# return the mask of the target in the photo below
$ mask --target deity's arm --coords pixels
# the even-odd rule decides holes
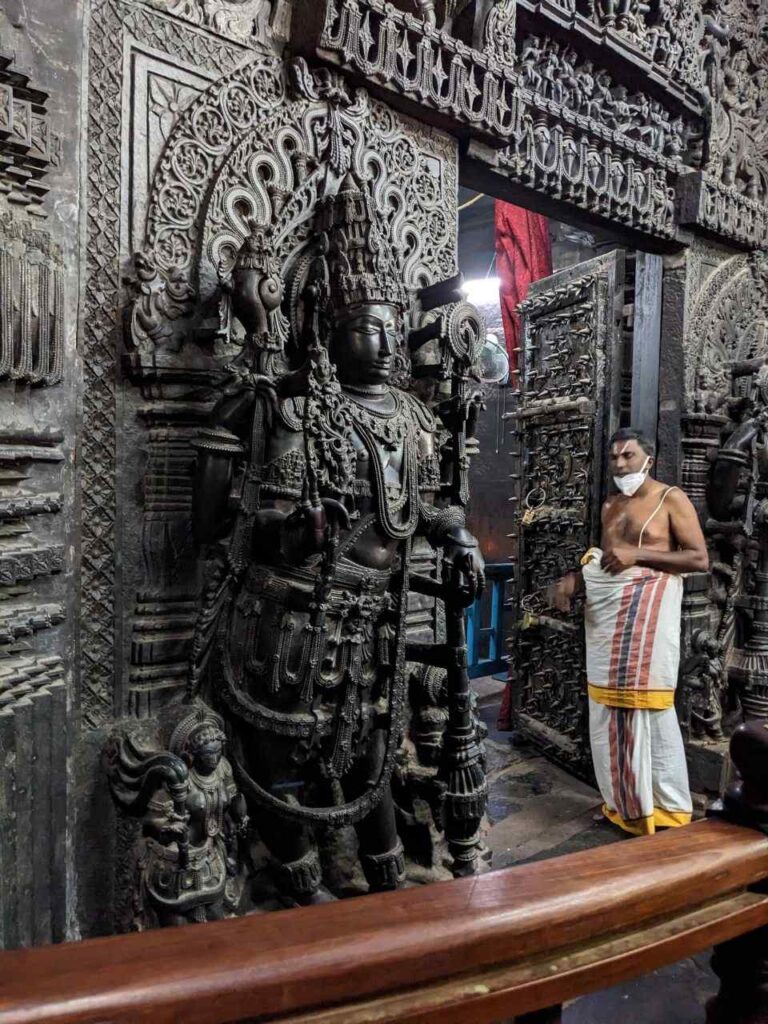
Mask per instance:
[[[142,829],[145,836],[152,838],[164,845],[185,837],[188,828],[187,821],[175,812],[173,802],[165,790],[161,790],[148,802],[147,811],[142,820]]]
[[[417,531],[427,539],[432,546],[442,550],[447,573],[457,590],[465,590],[469,598],[480,594],[484,586],[484,562],[477,540],[466,527],[466,513],[458,503],[439,507],[433,503],[441,488],[439,462],[435,449],[435,431],[424,430],[419,441],[419,520]]]
[[[199,434],[193,445],[197,452],[194,476],[192,518],[193,534],[198,544],[210,543],[226,535],[230,530],[234,513],[230,502],[236,462],[247,452],[243,440],[246,436],[256,400],[256,391],[242,387],[237,392],[223,397],[213,410],[208,424]]]

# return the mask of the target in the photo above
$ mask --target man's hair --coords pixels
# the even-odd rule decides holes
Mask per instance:
[[[640,448],[649,456],[655,456],[655,443],[640,431],[630,427],[624,427],[616,431],[609,440],[609,448],[615,444],[635,440]]]

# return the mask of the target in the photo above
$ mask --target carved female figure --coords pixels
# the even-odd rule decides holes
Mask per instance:
[[[138,863],[138,924],[142,926],[152,922],[153,915],[161,926],[221,919],[228,909],[233,911],[239,899],[237,856],[237,839],[244,834],[248,821],[242,796],[238,792],[229,762],[224,756],[225,735],[221,718],[200,704],[192,712],[184,716],[171,735],[168,752],[148,752],[139,750],[130,739],[123,739],[111,753],[109,775],[114,797],[125,810],[142,816],[143,843]]]

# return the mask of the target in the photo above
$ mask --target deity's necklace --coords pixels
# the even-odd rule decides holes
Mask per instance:
[[[403,397],[395,388],[388,392],[394,397],[395,409],[388,411],[376,411],[354,400],[354,395],[349,397],[355,408],[355,427],[369,454],[372,466],[379,524],[386,535],[393,539],[400,540],[411,536],[418,520],[419,513],[417,455],[412,419]],[[395,450],[403,441],[403,461],[401,469],[401,493],[394,501],[388,496],[383,467],[378,445]],[[395,518],[408,505],[405,521],[397,522]]]
[[[342,387],[344,391],[365,396],[385,395],[387,391],[382,389],[382,384],[358,385],[344,384]]]

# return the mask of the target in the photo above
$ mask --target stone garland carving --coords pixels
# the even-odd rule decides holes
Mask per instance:
[[[57,166],[60,158],[60,138],[52,131],[45,108],[48,95],[30,85],[29,78],[14,69],[11,58],[0,55],[0,380],[9,379],[40,385],[60,383],[63,366],[63,276],[60,251],[43,225],[46,215],[42,203],[49,189],[43,178],[50,167]]]
[[[0,197],[0,293],[4,298],[0,311],[0,380],[10,379],[35,385],[53,385],[61,382],[64,356],[63,310],[63,269],[60,250],[52,241],[49,233],[27,219],[20,219],[9,210],[3,210],[3,203]]]
[[[119,236],[119,220],[121,185],[121,111],[123,95],[123,42],[126,37],[152,47],[189,66],[205,66],[225,72],[237,65],[248,51],[243,47],[128,0],[97,0],[91,15],[88,98],[88,212],[82,348],[84,376],[82,446],[82,566],[81,703],[84,721],[91,728],[111,719],[114,702],[114,617],[115,429],[115,384],[119,326],[113,313],[121,302]]]

